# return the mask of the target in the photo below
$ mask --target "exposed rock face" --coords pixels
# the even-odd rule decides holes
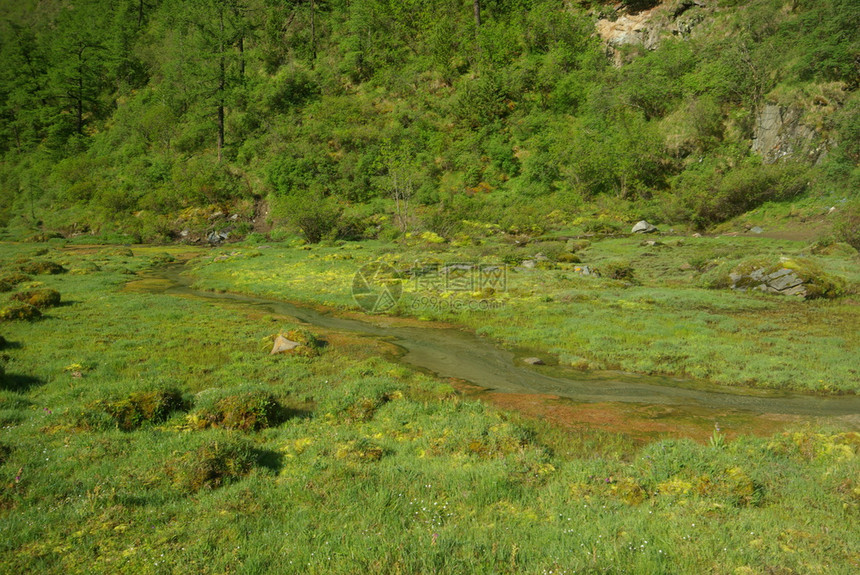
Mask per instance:
[[[652,8],[632,13],[617,11],[612,17],[599,19],[596,23],[597,32],[607,45],[614,50],[624,45],[639,45],[650,51],[657,48],[662,38],[669,36],[687,37],[704,18],[711,2],[704,0],[671,0],[659,4]]]
[[[607,19],[599,19],[596,24],[598,34],[610,46],[615,48],[628,44],[639,44],[650,50],[656,48],[661,34],[661,30],[651,25],[652,17],[656,9],[642,11],[634,15],[624,14],[614,21]]]
[[[830,143],[820,136],[815,129],[803,123],[804,111],[798,108],[790,107],[784,107],[774,104],[768,104],[758,113],[752,147],[754,151],[763,156],[765,163],[774,163],[784,158],[803,159],[816,163],[824,157],[829,147]]]

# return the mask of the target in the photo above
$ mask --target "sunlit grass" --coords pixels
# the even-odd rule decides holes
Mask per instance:
[[[144,271],[154,262],[152,255],[107,256],[57,252],[42,255],[75,270],[98,260],[101,271],[33,278],[62,294],[64,305],[49,309],[41,322],[3,322],[5,376],[0,393],[0,571],[11,573],[356,573],[638,573],[853,572],[857,562],[858,436],[808,428],[770,438],[745,438],[703,445],[687,440],[665,440],[640,447],[624,435],[602,431],[566,431],[462,398],[451,386],[384,359],[377,348],[336,333],[315,332],[328,343],[317,357],[269,356],[270,335],[297,327],[286,318],[267,316],[233,303],[121,290],[129,271]],[[118,420],[80,418],[105,402],[120,406],[166,388],[176,390],[186,404],[123,431]],[[7,267],[26,246],[0,245],[0,257]],[[262,405],[267,425],[251,425],[247,415]],[[230,408],[235,426],[218,416],[205,426],[197,422]],[[572,318],[554,313],[553,329],[566,329]],[[286,410],[273,418],[268,397]],[[630,294],[617,288],[609,302]],[[662,355],[678,352],[664,343]]]
[[[599,269],[608,262],[627,261],[633,271],[633,282],[581,276],[573,263],[541,265],[533,269],[518,268],[518,262],[544,251],[561,249],[563,242],[544,242],[535,247],[513,248],[499,244],[455,248],[436,245],[391,246],[375,242],[329,246],[235,248],[201,258],[195,268],[198,288],[243,292],[346,309],[358,309],[350,291],[353,274],[367,262],[384,261],[404,271],[419,263],[475,262],[496,263],[509,259],[506,288],[490,294],[424,289],[410,279],[403,280],[404,294],[393,313],[427,319],[458,322],[507,344],[546,350],[579,367],[677,375],[727,384],[798,390],[853,391],[860,389],[860,373],[855,362],[860,350],[860,312],[851,294],[835,300],[801,300],[758,293],[704,288],[703,273],[751,258],[810,257],[827,272],[844,279],[849,291],[856,293],[860,278],[857,256],[840,250],[834,255],[811,255],[809,244],[760,238],[657,238],[658,245],[651,246],[637,238],[594,241],[578,252],[584,264]]]

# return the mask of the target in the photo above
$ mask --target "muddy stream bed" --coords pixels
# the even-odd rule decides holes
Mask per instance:
[[[523,357],[538,355],[533,351],[505,349],[498,344],[462,329],[405,321],[385,317],[350,313],[348,317],[298,304],[248,295],[210,292],[193,288],[182,264],[170,264],[152,271],[127,286],[129,290],[203,299],[217,305],[225,301],[258,312],[293,318],[312,328],[376,339],[397,347],[396,359],[408,366],[452,380],[461,391],[502,407],[573,429],[598,429],[628,433],[634,438],[644,440],[666,436],[704,440],[712,434],[716,424],[728,438],[742,433],[767,434],[808,421],[827,424],[842,430],[860,430],[860,396],[829,396],[722,387],[711,384],[667,377],[648,376],[619,372],[585,372],[554,365],[535,366],[523,364]],[[553,358],[544,356],[548,364]]]

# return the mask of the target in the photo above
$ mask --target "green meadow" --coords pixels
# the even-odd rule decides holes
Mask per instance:
[[[378,242],[346,242],[288,247],[247,245],[217,250],[194,261],[195,287],[217,291],[236,291],[348,310],[360,309],[351,294],[353,278],[363,265],[381,261],[402,272],[402,298],[389,314],[457,323],[506,345],[540,349],[562,365],[585,370],[619,369],[638,373],[670,375],[728,385],[776,389],[852,393],[860,390],[860,340],[860,312],[856,297],[860,279],[857,251],[845,244],[770,239],[748,235],[719,237],[637,236],[584,240],[559,234],[517,244],[492,237],[443,244],[427,233],[404,240],[400,245]],[[771,265],[803,269],[813,285],[826,286],[828,297],[802,298],[726,289],[727,276],[737,267]],[[413,269],[456,262],[502,266],[507,271],[505,285],[487,289],[475,282],[472,289],[450,289],[442,279],[435,284],[409,273]],[[584,268],[601,274],[583,275]]]
[[[851,297],[804,302],[707,289],[675,265],[696,258],[734,261],[760,249],[752,240],[660,238],[665,246],[639,246],[639,240],[613,239],[592,243],[576,252],[594,268],[621,257],[630,264],[635,282],[578,276],[550,246],[433,248],[423,242],[393,250],[381,243],[286,247],[232,246],[223,249],[80,247],[46,244],[2,244],[2,357],[5,367],[0,398],[0,570],[4,573],[655,573],[854,573],[859,565],[860,436],[845,429],[801,426],[767,437],[742,436],[729,440],[718,430],[704,444],[672,436],[645,443],[620,431],[568,430],[466,398],[448,383],[399,365],[383,342],[312,328],[308,354],[269,355],[274,335],[304,329],[293,320],[230,302],[163,293],[149,269],[191,257],[196,284],[214,290],[257,293],[351,310],[348,285],[358,264],[379,259],[406,263],[415,259],[509,261],[539,249],[555,260],[509,275],[507,289],[491,295],[505,304],[494,311],[448,313],[443,309],[409,310],[419,292],[407,288],[396,314],[457,322],[508,343],[525,343],[588,369],[614,365],[645,371],[670,371],[770,387],[854,390],[858,381],[850,360],[858,316]],[[822,269],[853,282],[849,256],[815,257]],[[797,244],[772,242],[767,250],[792,257],[803,251]],[[765,367],[778,353],[791,366],[768,377]],[[773,347],[753,351],[741,343],[752,335]],[[817,349],[817,366],[805,366],[802,354]],[[585,326],[594,333],[586,343],[572,337]],[[645,337],[660,345],[632,350]],[[441,300],[474,296],[465,293],[439,294]],[[526,309],[532,320],[513,322]]]

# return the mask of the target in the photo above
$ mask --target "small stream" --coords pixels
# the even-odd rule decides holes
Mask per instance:
[[[586,373],[562,367],[524,365],[520,360],[525,354],[501,348],[493,342],[466,331],[450,327],[389,325],[384,317],[347,318],[292,303],[246,295],[208,292],[192,288],[190,278],[183,274],[183,264],[171,264],[154,271],[135,288],[140,291],[201,298],[214,302],[226,301],[269,313],[291,317],[311,326],[380,339],[398,346],[403,351],[398,361],[445,378],[458,378],[488,391],[507,394],[537,394],[566,398],[578,403],[608,402],[644,406],[670,406],[675,413],[689,412],[699,417],[724,417],[728,414],[754,416],[796,416],[791,418],[838,418],[839,427],[860,428],[860,396],[820,396],[808,394],[769,392],[758,390],[729,388],[666,377],[644,376],[620,372]]]

